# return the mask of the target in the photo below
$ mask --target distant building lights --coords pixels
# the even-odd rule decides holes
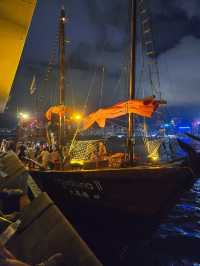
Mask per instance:
[[[123,138],[125,136],[123,135],[117,135],[118,138]]]
[[[200,124],[200,120],[195,120],[193,124],[195,125],[193,126],[199,126]]]
[[[170,124],[166,124],[168,123],[164,124],[164,127],[170,127]]]
[[[180,126],[179,129],[191,129],[191,127],[189,126]]]
[[[171,134],[166,135],[170,138],[176,138],[176,135],[172,134]]]

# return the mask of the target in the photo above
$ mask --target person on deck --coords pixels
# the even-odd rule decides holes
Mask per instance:
[[[52,152],[50,154],[50,161],[52,164],[53,169],[59,170],[61,166],[61,158],[58,148],[54,145],[52,148]]]
[[[3,139],[1,143],[0,152],[6,152],[7,150],[7,143],[6,139]]]
[[[46,169],[47,169],[50,161],[50,154],[48,148],[49,147],[44,147],[42,151],[38,157],[37,159],[40,159],[41,157],[42,162],[42,166]]]
[[[19,146],[19,149],[17,154],[19,158],[23,163],[24,161],[25,156],[26,158],[26,146],[23,144]]]
[[[16,152],[16,143],[13,141],[8,141],[7,147],[7,151],[11,151]]]
[[[98,157],[99,160],[101,161],[107,159],[106,156],[107,158],[107,153],[105,145],[103,142],[99,142]]]

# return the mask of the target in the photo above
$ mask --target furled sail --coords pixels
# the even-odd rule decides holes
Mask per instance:
[[[36,4],[36,0],[1,0],[0,3],[0,59],[1,57],[0,66],[0,112],[4,111],[9,95],[14,79],[16,72],[20,59],[24,45],[33,14]]]
[[[99,110],[93,113],[92,113],[85,118],[83,122],[83,130],[85,130],[92,126],[95,122],[101,127],[105,126],[106,119],[111,119],[122,116],[129,113],[133,113],[142,116],[147,117],[151,117],[154,112],[158,107],[160,103],[166,103],[163,101],[158,101],[156,100],[152,97],[142,100],[130,100],[116,104],[115,105],[108,108],[103,109],[99,109]]]

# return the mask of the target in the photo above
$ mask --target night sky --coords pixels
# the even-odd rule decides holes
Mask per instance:
[[[58,31],[58,18],[62,4],[64,4],[66,13],[69,17],[69,21],[66,26],[66,40],[70,41],[66,46],[66,102],[79,108],[83,108],[89,90],[88,105],[88,110],[94,110],[101,106],[107,106],[115,103],[127,97],[128,85],[129,41],[129,0],[38,0],[38,2],[32,22],[19,68],[14,82],[10,101],[8,105],[8,110],[16,110],[16,106],[21,109],[31,111],[37,103],[41,111],[57,100],[56,91],[58,83],[58,59],[53,60],[53,69],[49,72],[48,81],[44,81],[52,53],[55,49],[57,59],[58,52],[56,48],[56,35]],[[159,69],[162,95],[168,101],[168,105],[186,109],[199,104],[200,64],[200,0],[146,0],[147,7],[152,17],[153,33]],[[30,96],[29,89],[34,74],[36,78],[36,95]],[[137,89],[140,88],[138,77],[137,79]],[[138,63],[138,73],[140,73],[139,67],[142,64]],[[104,88],[101,93],[102,83]]]

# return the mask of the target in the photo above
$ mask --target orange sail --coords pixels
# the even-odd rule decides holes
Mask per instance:
[[[72,113],[72,109],[70,109],[70,108],[63,105],[56,105],[58,106],[54,106],[50,107],[46,113],[46,118],[49,120],[51,120],[52,114],[58,114],[60,116],[64,116],[66,114],[70,114]]]
[[[92,126],[95,122],[101,127],[105,127],[106,118],[107,119],[111,119],[122,116],[129,113],[133,113],[142,116],[147,117],[151,117],[154,112],[157,108],[161,102],[162,101],[158,101],[151,97],[143,100],[127,100],[129,101],[119,103],[111,107],[103,109],[99,109],[99,110],[93,113],[92,113],[85,118],[83,122],[83,130],[85,130]]]

